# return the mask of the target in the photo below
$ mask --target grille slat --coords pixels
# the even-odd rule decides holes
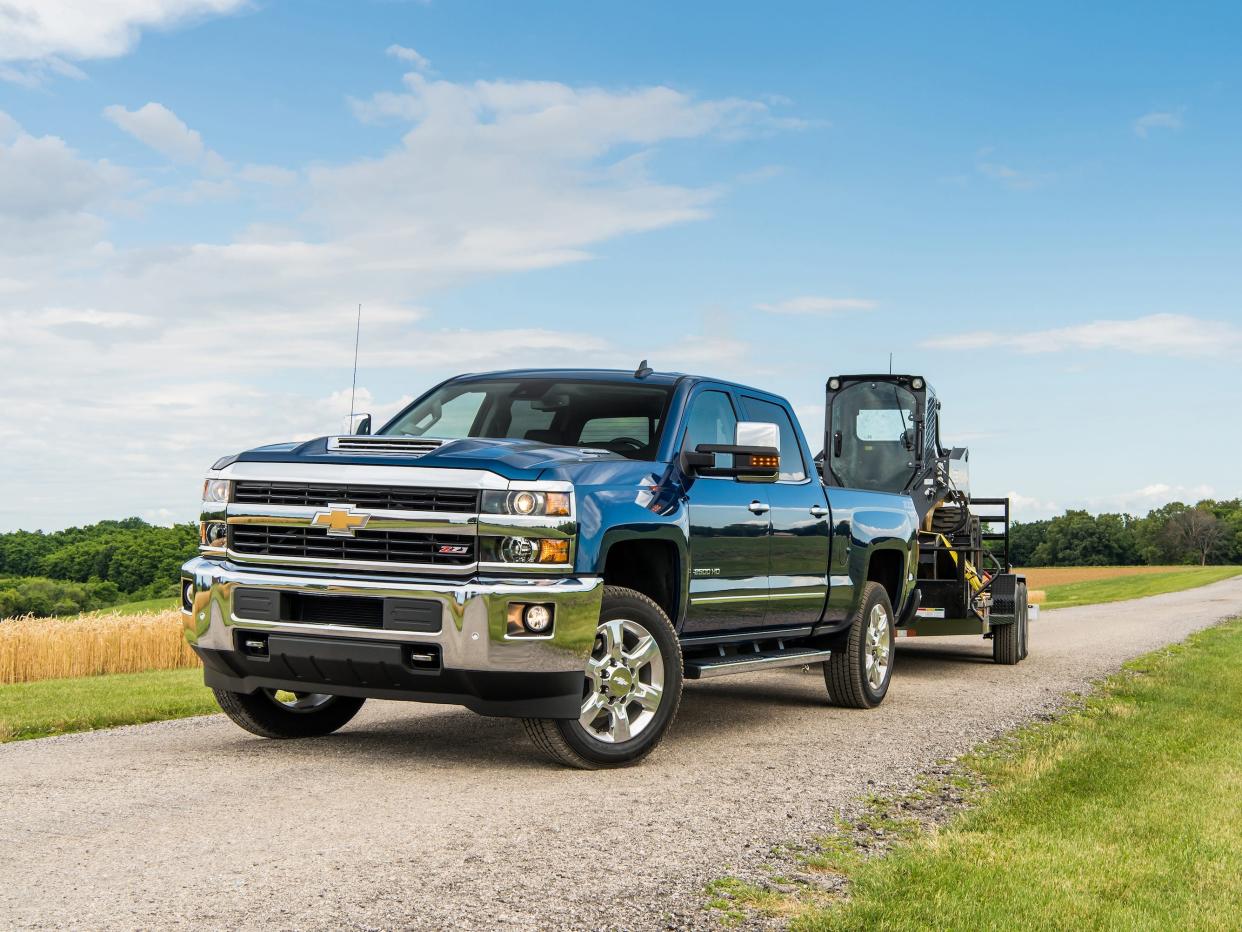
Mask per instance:
[[[476,559],[476,538],[472,536],[360,530],[353,538],[328,536],[326,529],[252,525],[232,525],[229,529],[229,546],[232,551],[249,556],[300,557],[313,559],[426,564],[452,567],[472,564]],[[467,548],[465,553],[441,553],[440,548],[446,546]]]
[[[401,486],[289,483],[240,480],[235,483],[233,500],[239,504],[323,507],[336,503],[349,503],[360,507],[380,510],[433,512],[466,514],[478,512],[478,491],[469,489],[421,488]]]

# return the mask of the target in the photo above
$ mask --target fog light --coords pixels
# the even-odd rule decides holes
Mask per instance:
[[[183,586],[182,591],[182,609],[187,612],[192,611],[193,607],[194,593],[194,584],[192,580],[188,580],[182,579]]]
[[[552,613],[549,607],[542,605],[530,605],[525,610],[523,617],[523,624],[528,631],[538,634],[548,630],[552,621]]]

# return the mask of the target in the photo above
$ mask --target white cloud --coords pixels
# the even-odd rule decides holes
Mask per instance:
[[[1016,520],[1028,522],[1050,518],[1062,513],[1063,509],[1055,502],[1031,496],[1027,496],[1015,491],[1011,491],[1007,494],[1010,501],[1011,516]]]
[[[123,191],[129,181],[128,174],[107,162],[83,159],[57,136],[34,137],[26,133],[7,116],[0,126],[0,279],[11,275],[26,282],[43,267],[57,268],[63,273],[90,259],[90,251],[99,245],[107,226],[98,212]]]
[[[1180,130],[1183,125],[1182,111],[1154,111],[1142,115],[1133,122],[1132,127],[1135,134],[1142,138],[1147,138],[1152,130],[1162,129],[1173,130]]]
[[[197,473],[219,454],[263,442],[339,430],[348,404],[308,385],[348,384],[355,305],[364,303],[361,369],[407,387],[370,406],[388,406],[450,370],[501,368],[528,362],[543,365],[609,364],[635,353],[594,336],[590,322],[570,331],[519,322],[497,330],[466,317],[446,322],[421,307],[441,288],[511,270],[537,269],[587,259],[596,245],[617,237],[703,218],[720,191],[661,181],[644,155],[669,140],[722,139],[779,127],[763,102],[700,99],[662,87],[612,91],[546,82],[449,82],[408,75],[390,114],[409,123],[399,144],[374,156],[339,165],[247,166],[176,189],[160,187],[162,169],[143,179],[80,156],[55,136],[35,139],[8,122],[0,127],[0,395],[23,417],[0,429],[0,444],[12,461],[40,465],[5,480],[10,500],[0,526],[65,523],[161,507],[189,516]],[[170,242],[118,247],[109,242],[109,219],[155,201],[193,228],[200,200],[232,196],[242,233],[216,242]],[[134,111],[116,107],[107,116],[147,144],[183,164],[203,166],[211,153],[206,141],[166,107],[153,103]],[[739,340],[721,339],[692,348],[705,359],[742,358]],[[279,196],[280,212],[246,226],[251,197]],[[110,492],[105,502],[80,483],[85,475]],[[63,497],[65,487],[84,488],[81,497]]]
[[[877,302],[868,299],[801,296],[777,302],[756,304],[756,308],[769,313],[793,315],[824,315],[853,310],[867,311],[877,306]]]
[[[392,44],[386,50],[386,54],[400,60],[411,64],[419,71],[429,71],[431,64],[429,60],[414,49],[396,44]]]
[[[979,151],[976,163],[976,169],[979,174],[1006,187],[1017,190],[1031,190],[1053,180],[1055,176],[1049,172],[1039,172],[1026,169],[1020,169],[997,161],[992,158],[993,149],[989,147]]]
[[[1050,353],[1080,350],[1112,350],[1148,355],[1187,356],[1204,356],[1224,354],[1242,347],[1242,328],[1227,322],[1210,320],[1179,314],[1155,314],[1132,319],[1114,320],[1098,320],[1079,325],[1020,333],[1005,333],[994,331],[974,331],[926,341],[921,345],[932,349],[971,350],[1000,346],[1012,348],[1023,353]]]
[[[82,76],[69,61],[111,58],[126,54],[136,45],[143,30],[172,28],[189,20],[235,12],[248,7],[251,0],[4,0],[0,5],[0,67],[0,78],[24,84],[36,84],[53,74]]]
[[[218,174],[226,168],[226,164],[220,156],[206,147],[199,132],[191,129],[171,110],[157,102],[150,102],[132,112],[117,104],[104,108],[103,116],[144,144],[177,163],[199,166],[212,173]]]

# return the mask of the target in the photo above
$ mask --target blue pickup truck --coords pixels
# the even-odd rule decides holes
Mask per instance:
[[[368,418],[354,434],[262,447],[217,461],[204,480],[200,554],[183,568],[182,607],[187,635],[223,710],[244,729],[271,738],[325,735],[348,723],[367,698],[456,703],[488,715],[520,717],[537,748],[559,763],[584,768],[614,767],[640,760],[659,742],[676,716],[685,680],[787,665],[822,664],[828,702],[867,709],[883,701],[891,679],[895,629],[914,613],[920,517],[910,496],[827,483],[787,401],[766,391],[706,377],[655,372],[643,365],[637,372],[536,370],[463,375],[436,385],[372,434]]]

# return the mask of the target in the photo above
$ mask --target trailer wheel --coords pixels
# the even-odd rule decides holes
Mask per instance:
[[[834,705],[855,708],[873,708],[883,701],[891,680],[894,655],[894,613],[886,590],[878,583],[870,582],[864,587],[862,603],[849,628],[836,637],[830,658],[822,665],[830,702]]]
[[[1018,604],[1021,621],[1021,639],[1019,660],[1025,660],[1029,652],[1029,620],[1028,587],[1023,583],[1018,586],[1019,599]]]
[[[593,651],[585,666],[580,718],[571,720],[523,719],[525,731],[539,750],[556,763],[581,769],[597,769],[624,766],[641,760],[658,744],[676,716],[682,692],[683,660],[677,632],[661,607],[646,595],[624,587],[606,586]]]
[[[995,663],[1006,665],[1015,665],[1022,659],[1022,647],[1024,623],[1023,610],[1018,606],[1014,621],[995,627],[992,632],[992,638],[993,658]]]

